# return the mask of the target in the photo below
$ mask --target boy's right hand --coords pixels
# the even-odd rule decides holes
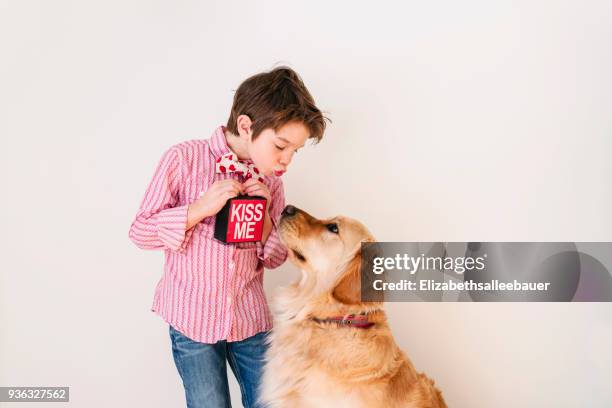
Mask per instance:
[[[244,191],[244,186],[236,180],[232,179],[227,179],[214,182],[206,192],[196,201],[189,205],[187,230],[205,218],[217,214],[226,203],[228,199],[235,197]]]

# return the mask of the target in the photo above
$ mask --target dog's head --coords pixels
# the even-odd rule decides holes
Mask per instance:
[[[347,304],[361,303],[361,281],[360,277],[361,255],[361,242],[375,242],[372,235],[363,224],[351,218],[340,216],[327,219],[317,219],[304,211],[290,205],[283,210],[279,228],[281,239],[288,249],[289,259],[303,271],[301,286],[317,294],[328,292],[339,302]]]

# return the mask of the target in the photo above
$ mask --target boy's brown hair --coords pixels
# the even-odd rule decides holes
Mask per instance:
[[[297,121],[302,123],[309,129],[310,137],[317,142],[321,141],[326,124],[324,120],[328,120],[315,105],[314,100],[297,73],[289,67],[281,66],[270,71],[253,75],[241,83],[234,96],[231,113],[226,126],[231,133],[238,135],[237,118],[241,115],[246,115],[252,120],[252,141],[265,129],[270,128],[276,130],[290,122]]]

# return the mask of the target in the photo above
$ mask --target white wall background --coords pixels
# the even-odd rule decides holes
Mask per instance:
[[[607,1],[521,1],[339,2],[115,1],[0,1],[0,148],[2,185],[0,295],[0,385],[70,385],[72,407],[182,406],[183,391],[172,360],[167,328],[149,309],[154,288],[162,272],[162,253],[139,251],[126,236],[145,188],[164,149],[186,139],[205,138],[228,117],[233,91],[244,78],[281,62],[296,68],[332,122],[321,145],[301,150],[285,178],[288,201],[320,217],[341,213],[363,220],[381,241],[611,241],[612,63],[612,5]],[[417,365],[437,381],[451,407],[611,407],[612,304],[396,304],[387,306],[397,340]],[[266,273],[268,292],[298,276],[291,265]],[[234,404],[239,407],[239,392],[233,382]]]

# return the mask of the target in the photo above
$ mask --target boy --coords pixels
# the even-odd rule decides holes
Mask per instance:
[[[163,156],[144,197],[129,233],[131,240],[141,249],[163,249],[165,253],[164,273],[156,288],[152,309],[169,324],[174,361],[184,385],[188,407],[231,407],[226,370],[226,359],[239,383],[244,407],[257,407],[257,395],[266,345],[264,341],[272,323],[263,288],[263,268],[276,268],[286,260],[287,250],[280,242],[276,225],[285,204],[281,176],[287,169],[295,153],[310,137],[320,142],[325,128],[325,119],[297,73],[286,67],[280,67],[268,72],[255,75],[244,81],[236,91],[227,125],[218,127],[209,139],[188,141],[171,147]],[[261,243],[224,244],[213,238],[215,216],[228,199],[243,194],[265,197],[268,202]]]

